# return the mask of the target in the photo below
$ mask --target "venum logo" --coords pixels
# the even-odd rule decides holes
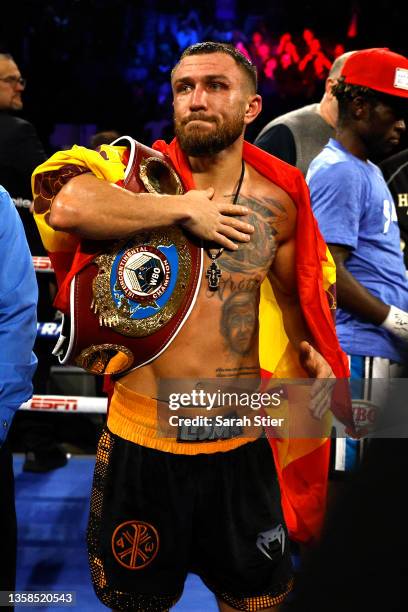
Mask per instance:
[[[280,544],[280,551],[282,556],[285,548],[286,534],[281,523],[274,528],[270,530],[263,532],[259,533],[257,539],[256,544],[259,550],[267,557],[271,560],[273,560],[273,556],[276,551],[276,543]]]

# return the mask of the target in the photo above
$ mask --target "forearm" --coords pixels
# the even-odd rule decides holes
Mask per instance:
[[[346,268],[342,263],[336,262],[337,268],[337,278],[336,283],[338,306],[365,320],[377,325],[383,323],[389,311],[389,306],[375,296],[358,281],[355,278]]]
[[[92,175],[87,173],[71,179],[60,191],[53,202],[49,219],[49,223],[54,229],[75,233],[85,238],[97,240],[125,238],[141,231],[149,231],[161,227],[183,222],[187,216],[183,207],[182,196],[171,196],[142,193],[136,194],[99,179]]]

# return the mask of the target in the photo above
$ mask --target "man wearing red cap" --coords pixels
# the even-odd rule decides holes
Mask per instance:
[[[307,178],[310,189],[313,209],[323,235],[334,257],[337,267],[337,294],[338,298],[337,329],[342,348],[351,356],[352,375],[359,379],[399,377],[408,356],[408,287],[400,244],[400,236],[394,202],[379,168],[371,161],[389,154],[398,144],[405,127],[404,118],[408,96],[408,59],[387,49],[374,48],[355,52],[344,64],[338,84],[332,89],[339,103],[339,119],[335,136],[311,164]]]

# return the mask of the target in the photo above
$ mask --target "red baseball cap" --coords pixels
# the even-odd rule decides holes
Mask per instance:
[[[346,83],[366,87],[390,95],[404,98],[408,98],[408,59],[401,55],[393,52],[386,48],[372,48],[353,52],[342,67],[341,75]]]

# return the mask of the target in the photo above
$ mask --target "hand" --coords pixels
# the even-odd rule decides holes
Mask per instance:
[[[313,385],[311,391],[311,397],[310,410],[314,418],[321,419],[326,412],[330,409],[332,392],[334,386],[336,381],[334,374],[331,367],[320,353],[307,341],[302,341],[299,346],[299,359],[302,366],[311,378],[318,378]]]
[[[238,219],[237,216],[248,214],[249,208],[239,205],[233,205],[229,203],[213,200],[214,192],[214,188],[209,188],[205,190],[192,190],[183,195],[183,205],[186,207],[188,216],[187,220],[182,222],[182,226],[197,236],[205,240],[218,243],[221,246],[230,250],[237,250],[238,246],[232,240],[245,243],[250,241],[250,236],[254,231],[254,227],[247,223]]]

